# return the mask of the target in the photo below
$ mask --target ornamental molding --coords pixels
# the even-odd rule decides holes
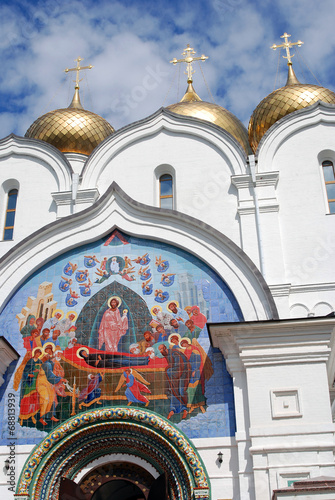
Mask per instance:
[[[279,171],[273,171],[268,172],[256,173],[256,187],[267,187],[269,186],[276,187],[279,179]],[[238,189],[245,189],[255,185],[250,174],[243,174],[241,175],[235,175],[231,176],[231,180],[233,185]]]
[[[93,189],[77,190],[76,200],[74,202],[72,195],[72,191],[67,191],[50,193],[57,206],[66,205],[78,204],[86,204],[88,203],[93,204],[98,200],[99,196],[99,192],[97,188],[91,188]]]
[[[135,427],[140,434],[140,427],[147,433],[152,433],[167,449],[173,449],[175,455],[180,457],[180,468],[184,464],[186,474],[190,479],[189,487],[204,491],[203,499],[209,498],[209,483],[204,465],[196,451],[182,432],[177,429],[174,425],[158,415],[148,411],[132,408],[114,407],[85,412],[75,416],[56,428],[32,451],[23,468],[17,485],[16,496],[40,499],[41,489],[45,488],[39,481],[41,474],[46,474],[46,469],[53,464],[53,455],[62,448],[66,451],[67,447],[66,443],[70,443],[75,437],[79,447],[76,454],[80,453],[81,434],[83,438],[89,432],[93,432],[95,436],[99,436],[99,427],[108,425],[112,427],[123,426]],[[71,462],[72,455],[66,457],[66,462]],[[47,485],[48,491],[53,485]]]
[[[231,354],[235,353],[235,358],[238,357],[245,368],[256,366],[309,363],[328,363],[329,381],[334,380],[335,360],[331,347],[335,339],[335,318],[311,318],[304,320],[299,319],[272,321],[266,321],[223,324],[207,324],[213,347],[219,347],[228,361]]]

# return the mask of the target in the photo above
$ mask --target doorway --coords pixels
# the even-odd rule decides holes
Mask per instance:
[[[135,484],[129,481],[121,479],[117,479],[108,482],[104,484],[97,489],[90,500],[145,500],[145,497],[142,492],[140,488]]]

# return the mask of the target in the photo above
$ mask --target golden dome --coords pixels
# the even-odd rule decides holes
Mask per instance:
[[[79,87],[76,87],[73,99],[69,107],[62,109],[58,109],[47,113],[40,117],[30,126],[25,135],[25,137],[43,140],[51,144],[64,153],[71,152],[90,155],[94,148],[114,132],[114,128],[104,119],[98,115],[90,111],[84,110],[80,102],[79,93]]]
[[[319,101],[335,104],[335,93],[328,89],[320,86],[309,84],[301,84],[295,76],[291,63],[288,63],[288,78],[285,86],[274,91],[261,101],[252,114],[248,127],[249,141],[254,152],[256,150],[261,139],[268,129],[281,118],[295,111],[309,106]]]
[[[248,136],[247,131],[243,124],[232,113],[220,106],[215,104],[202,101],[195,91],[192,85],[192,80],[188,80],[188,88],[183,98],[178,103],[167,106],[167,109],[180,115],[198,118],[215,124],[229,133],[241,144],[241,145],[247,154],[249,150]]]

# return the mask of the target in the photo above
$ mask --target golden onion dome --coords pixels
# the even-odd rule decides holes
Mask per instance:
[[[114,129],[105,119],[94,113],[84,109],[81,104],[79,94],[79,86],[76,86],[73,100],[68,108],[58,109],[47,113],[40,117],[30,126],[25,135],[25,137],[43,140],[51,144],[64,153],[78,153],[90,155],[94,148],[114,132]]]
[[[292,63],[288,62],[288,78],[285,86],[274,91],[261,101],[252,114],[248,127],[249,141],[253,151],[256,151],[260,140],[270,127],[279,120],[290,113],[309,106],[319,101],[335,104],[335,93],[328,89],[323,87],[311,84],[301,84],[298,80],[292,67]]]
[[[175,113],[180,115],[193,117],[213,123],[229,133],[239,142],[248,155],[249,149],[248,136],[247,131],[243,124],[232,113],[220,106],[215,104],[202,101],[195,91],[192,84],[192,80],[188,79],[188,87],[185,94],[180,102],[167,106],[167,109]]]

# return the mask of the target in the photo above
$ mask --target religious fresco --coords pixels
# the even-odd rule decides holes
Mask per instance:
[[[110,406],[134,406],[154,411],[168,419],[191,437],[232,436],[235,431],[235,417],[232,380],[226,368],[222,353],[211,347],[206,327],[206,322],[243,321],[241,311],[230,289],[211,268],[191,254],[168,244],[134,237],[114,230],[110,235],[94,243],[82,246],[64,254],[40,269],[24,283],[8,303],[0,318],[1,331],[21,355],[14,373],[7,382],[7,395],[15,396],[17,414],[16,431],[18,443],[39,443],[43,436],[65,420],[83,411]],[[8,398],[3,397],[0,409],[2,413],[2,440],[6,439],[6,402]]]

